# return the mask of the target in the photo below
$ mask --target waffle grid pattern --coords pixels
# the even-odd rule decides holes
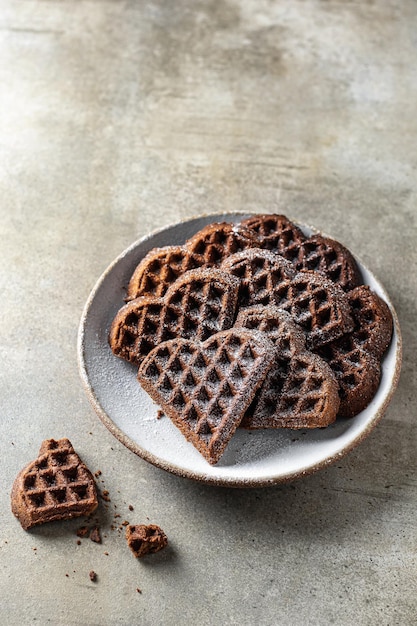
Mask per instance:
[[[141,365],[138,375],[139,381],[160,404],[181,430],[200,450],[210,462],[216,462],[240,421],[253,398],[253,394],[263,381],[274,357],[273,345],[261,332],[231,329],[215,335],[202,344],[180,339],[166,342],[157,347]]]
[[[263,249],[268,249],[278,253],[291,260],[298,255],[300,243],[305,240],[305,236],[300,229],[283,215],[262,215],[252,217],[242,222],[242,226],[250,230],[256,237],[259,243],[259,247]]]
[[[41,447],[38,458],[21,471],[14,482],[12,490],[12,510],[25,529],[51,520],[64,519],[76,516],[89,514],[98,506],[97,495],[94,479],[87,467],[82,462],[67,439],[57,440],[50,439],[44,441]]]
[[[110,334],[110,344],[114,353],[129,361],[138,364],[156,346],[163,342],[177,337],[190,338],[203,341],[213,334],[232,326],[237,301],[239,284],[236,279],[216,269],[197,269],[186,273],[173,284],[162,299],[142,297],[130,302],[121,309],[115,319]]]
[[[223,263],[222,268],[229,271],[242,281],[241,296],[242,306],[263,305],[273,305],[289,312],[296,323],[300,325],[307,334],[307,346],[314,348],[334,340],[351,331],[353,327],[347,295],[337,286],[320,274],[310,271],[296,272],[286,260],[265,250],[251,249],[232,256]]]
[[[60,507],[65,509],[72,504],[83,502],[87,504],[92,502],[94,498],[94,488],[85,469],[79,465],[79,458],[73,451],[62,450],[52,451],[34,463],[31,470],[27,472],[23,481],[24,489],[24,494],[28,507],[34,510],[41,510],[45,513],[52,509],[56,511]]]

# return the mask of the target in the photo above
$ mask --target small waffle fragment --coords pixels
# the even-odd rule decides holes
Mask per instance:
[[[276,306],[289,312],[295,322],[301,326],[306,334],[308,348],[314,348],[334,340],[351,331],[353,327],[347,296],[340,287],[321,274],[311,271],[296,272],[290,263],[282,257],[267,250],[253,248],[233,255],[224,261],[221,268],[241,279],[241,288],[240,297],[242,306],[251,306],[259,304]]]
[[[128,525],[126,528],[126,538],[128,545],[135,557],[140,558],[148,554],[158,552],[167,546],[168,542],[167,536],[161,528],[154,524],[145,525],[144,523],[139,525]]]
[[[126,302],[143,295],[158,297],[162,297],[175,280],[186,272],[197,267],[194,256],[183,246],[168,246],[161,248],[155,248],[150,251],[137,266],[130,280],[127,291]]]
[[[241,423],[243,427],[251,429],[268,428],[284,428],[297,429],[326,427],[335,421],[340,403],[336,378],[328,364],[315,354],[305,351],[291,354],[279,352],[276,362],[269,372],[262,388]]]
[[[217,463],[224,452],[228,443],[252,401],[257,390],[262,384],[275,356],[275,347],[263,332],[241,329],[231,329],[215,334],[203,343],[180,339],[171,340],[158,345],[144,360],[139,368],[138,379],[142,386],[161,407],[183,434],[211,464]]]
[[[369,286],[362,285],[357,287],[348,293],[349,300],[355,325],[354,334],[353,332],[355,342],[358,346],[379,358],[385,353],[391,341],[393,330],[393,319],[389,308],[385,301],[372,291]]]
[[[178,278],[168,290],[163,298],[141,297],[130,302],[120,309],[114,320],[110,331],[109,340],[112,351],[118,356],[133,363],[139,364],[144,357],[156,346],[162,342],[178,337],[191,338],[203,341],[213,334],[232,326],[238,298],[239,280],[216,268],[191,270]]]
[[[381,375],[381,368],[379,360],[373,355],[361,347],[355,340],[355,336],[351,334],[322,348],[319,353],[329,364],[336,376],[339,386],[339,394],[341,401],[339,412],[339,417],[353,417],[366,408],[373,398],[379,386]]]
[[[68,439],[54,440],[50,439],[44,441],[41,446],[38,458],[29,464],[19,473],[14,482],[11,495],[12,510],[25,530],[52,520],[61,520],[83,515],[89,515],[96,509],[98,502],[96,487],[92,474],[76,453]]]
[[[276,252],[287,258],[292,259],[298,255],[300,245],[306,238],[301,229],[292,222],[284,215],[270,214],[265,215],[256,215],[241,222],[241,226],[251,231],[254,235],[259,243],[258,247]]]
[[[193,262],[199,267],[207,265],[212,266],[217,266],[221,264],[224,259],[235,253],[255,246],[255,241],[250,232],[241,227],[239,229],[230,223],[223,222],[210,224],[199,231],[191,238],[186,242],[185,246],[190,252],[193,258]]]

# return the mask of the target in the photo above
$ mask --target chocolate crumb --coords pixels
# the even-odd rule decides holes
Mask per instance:
[[[109,496],[109,491],[107,490],[103,490],[101,493],[101,498],[107,502],[111,502],[111,500]]]
[[[142,590],[139,588],[137,588],[136,591],[140,594],[142,594]]]
[[[81,526],[76,532],[77,536],[82,538],[86,536],[88,534],[89,530],[87,526]]]
[[[98,528],[97,526],[93,528],[90,534],[90,540],[96,543],[101,543],[102,541],[99,526]]]
[[[81,540],[77,540],[77,545],[81,545]]]
[[[92,570],[91,572],[90,570],[89,577],[92,582],[96,582],[97,580],[97,576],[96,572]]]
[[[102,475],[102,471],[100,470],[99,470],[95,472],[94,476],[97,478]]]
[[[157,552],[166,547],[168,540],[166,535],[162,529],[159,526],[152,524],[147,525],[141,524],[139,525],[129,525],[126,529],[126,539],[129,547],[135,556],[135,557],[140,558],[147,554]]]
[[[134,507],[130,504],[128,508],[129,508],[129,511],[133,511],[134,509]]]

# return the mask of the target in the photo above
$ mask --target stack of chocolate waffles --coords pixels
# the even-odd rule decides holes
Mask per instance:
[[[127,290],[126,304],[118,311],[111,328],[109,339],[113,353],[138,367],[138,381],[187,438],[211,464],[217,463],[238,426],[251,429],[276,428],[298,429],[326,427],[339,417],[352,417],[364,409],[371,401],[379,385],[381,374],[381,359],[391,340],[393,324],[389,306],[362,281],[361,274],[351,253],[338,242],[320,235],[307,236],[283,215],[256,215],[236,225],[229,223],[212,223],[198,232],[182,246],[168,246],[151,250],[134,271]]]

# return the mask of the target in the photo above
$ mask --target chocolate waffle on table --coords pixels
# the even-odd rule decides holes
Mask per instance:
[[[41,446],[38,458],[29,464],[19,473],[14,482],[11,495],[12,510],[25,530],[52,520],[63,520],[78,516],[91,514],[96,508],[98,504],[95,482],[92,474],[76,453],[72,445],[68,439],[54,440],[50,439],[44,441]]]

